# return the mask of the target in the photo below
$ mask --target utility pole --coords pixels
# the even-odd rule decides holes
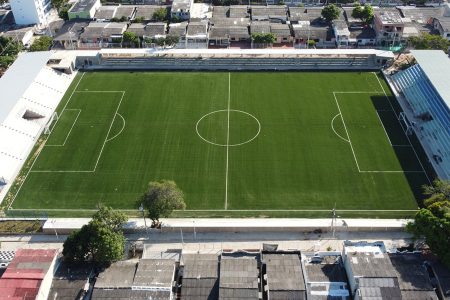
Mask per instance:
[[[144,222],[146,234],[147,239],[149,239],[148,230],[145,217],[145,213],[143,205],[143,204],[142,202],[139,208],[139,211],[143,213],[142,214]]]
[[[332,237],[334,240],[335,236],[336,219],[337,216],[336,215],[336,203],[335,203],[333,208],[332,211],[332,218],[331,225]]]

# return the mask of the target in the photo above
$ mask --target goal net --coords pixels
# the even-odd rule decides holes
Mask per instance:
[[[44,128],[44,134],[50,134],[52,131],[54,126],[59,118],[59,116],[57,112],[54,112],[47,123]]]
[[[403,112],[401,112],[398,119],[399,119],[400,123],[402,127],[402,128],[407,135],[412,135],[413,133],[413,128],[411,124],[407,118],[405,113]]]

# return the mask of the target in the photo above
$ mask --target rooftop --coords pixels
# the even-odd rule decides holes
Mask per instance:
[[[144,20],[150,20],[153,18],[153,14],[158,10],[162,8],[166,9],[166,6],[148,5],[137,5],[136,8],[135,18],[144,18]]]
[[[141,259],[138,264],[135,276],[134,275],[133,287],[145,288],[164,289],[164,288],[170,290],[174,279],[175,267],[175,261],[166,259]]]
[[[185,36],[188,23],[189,22],[183,22],[179,23],[171,23],[169,26],[169,35],[181,36]]]
[[[113,264],[99,275],[96,281],[95,285],[95,289],[110,289],[131,288],[136,270],[136,263],[128,261],[120,261]]]
[[[247,255],[243,254],[234,256],[222,255],[220,267],[219,295],[219,299],[237,299],[250,298],[257,299],[259,294],[258,285],[258,263],[256,255]]]
[[[109,20],[113,18],[115,14],[118,7],[119,6],[102,6],[98,8],[94,16],[95,19],[104,20]]]
[[[320,7],[290,7],[289,10],[289,16],[290,14],[289,20],[294,21],[308,21],[312,23],[318,23],[323,21],[321,14],[322,8]]]
[[[70,12],[76,13],[88,11],[93,7],[98,0],[80,0],[74,4],[69,11]]]
[[[229,11],[229,16],[232,18],[248,18],[249,16],[248,10],[248,6],[244,5],[231,5]]]
[[[450,108],[450,60],[444,52],[440,50],[411,50],[411,52],[422,69],[437,91],[449,108]]]
[[[92,268],[91,266],[87,265],[69,266],[62,262],[59,266],[57,271],[54,276],[51,287],[48,299],[57,300],[64,300],[75,299],[80,296],[80,295],[84,289],[88,279],[91,274]]]
[[[183,285],[181,291],[182,299],[196,300],[197,299],[217,299],[219,294],[218,265],[218,255],[214,254],[183,254],[184,267],[183,274]]]
[[[380,19],[382,23],[386,25],[393,24],[401,24],[403,23],[402,18],[399,11],[395,10],[378,10],[380,11],[375,11],[375,15]]]
[[[303,273],[299,254],[271,253],[273,254],[263,254],[262,259],[266,266],[267,281],[269,292],[276,291],[305,291],[305,285],[303,277]],[[299,296],[305,293],[299,293],[298,296]],[[300,299],[297,296],[296,299]]]
[[[191,22],[188,24],[187,31],[187,36],[206,36],[208,31],[208,24],[203,22]]]
[[[397,276],[397,274],[387,254],[383,253],[365,253],[351,252],[347,253],[347,257],[354,276],[357,277],[385,278],[393,278]]]
[[[131,5],[120,5],[117,9],[115,14],[114,17],[119,19],[123,17],[128,18],[126,19],[131,19],[133,15],[135,10],[135,6]]]

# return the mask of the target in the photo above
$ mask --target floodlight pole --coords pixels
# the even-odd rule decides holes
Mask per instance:
[[[57,241],[59,241],[59,236],[58,235],[55,227],[54,224],[56,221],[54,218],[51,222],[52,226],[52,227],[54,230]]]
[[[147,239],[149,238],[147,225],[146,222],[144,208],[142,202],[139,208],[139,211],[143,212],[142,213],[143,218],[144,222],[145,228]]]
[[[331,226],[332,232],[332,236],[333,240],[335,238],[335,234],[336,212],[336,202],[332,210],[332,219]]]

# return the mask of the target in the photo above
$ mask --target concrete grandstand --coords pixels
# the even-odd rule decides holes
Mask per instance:
[[[421,142],[438,176],[443,179],[450,179],[450,61],[445,53],[441,51],[431,50],[413,50],[412,52],[418,64],[397,73],[390,77],[392,79],[393,85],[398,92],[397,97],[405,114],[406,120],[405,124],[406,130],[413,130]]]
[[[0,191],[0,199],[3,199],[36,142],[72,81],[74,74],[66,74],[55,70],[46,65],[52,56],[51,52],[23,53],[0,80],[0,89],[2,93],[2,99],[0,113],[0,155],[0,176],[1,180]]]

